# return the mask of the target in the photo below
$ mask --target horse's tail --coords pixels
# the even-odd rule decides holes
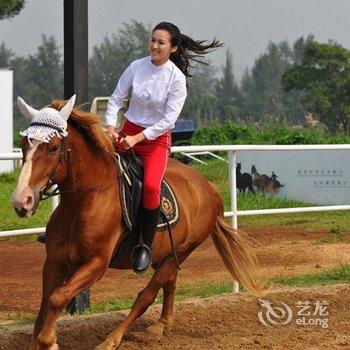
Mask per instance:
[[[248,239],[243,232],[239,232],[231,228],[225,222],[223,217],[219,215],[215,224],[214,230],[211,233],[217,252],[218,252],[231,276],[241,284],[249,291],[255,295],[261,295],[263,290],[263,285],[257,273],[257,266],[258,268],[257,260],[251,249]]]

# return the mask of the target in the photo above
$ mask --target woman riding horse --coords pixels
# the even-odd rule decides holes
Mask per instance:
[[[95,283],[104,275],[114,254],[127,234],[127,230],[122,218],[118,178],[120,174],[115,162],[112,142],[105,134],[96,116],[73,108],[74,96],[67,103],[53,102],[51,107],[37,111],[19,98],[18,103],[22,112],[31,122],[21,142],[24,163],[12,199],[13,206],[20,217],[30,217],[35,213],[40,198],[53,183],[58,185],[61,198],[59,205],[52,214],[46,228],[46,257],[43,270],[43,292],[41,306],[35,323],[31,349],[58,349],[56,333],[56,321],[72,298]],[[180,213],[179,221],[173,229],[174,244],[180,265],[210,234],[226,267],[234,279],[241,283],[250,291],[257,294],[261,291],[259,279],[256,273],[256,262],[245,237],[240,233],[231,229],[224,221],[222,199],[213,185],[192,168],[170,159],[164,177],[176,194]],[[124,334],[137,318],[142,315],[153,302],[162,287],[164,293],[163,306],[160,320],[148,328],[149,332],[159,335],[172,327],[175,288],[178,271],[176,259],[173,254],[169,237],[157,231],[152,248],[152,267],[156,270],[148,284],[139,294],[129,314],[97,349],[109,350],[118,348]],[[123,269],[132,268],[130,254],[117,267]]]
[[[128,233],[122,218],[119,182],[121,174],[115,162],[112,140],[106,136],[96,116],[73,108],[75,95],[67,103],[55,101],[47,108],[37,111],[18,97],[18,104],[21,111],[30,121],[30,127],[22,133],[23,166],[12,199],[13,206],[20,217],[29,217],[34,214],[40,200],[48,188],[54,184],[58,185],[61,198],[59,205],[52,214],[46,228],[46,257],[43,270],[43,290],[41,306],[35,323],[31,350],[57,350],[56,321],[72,298],[95,283],[104,275],[115,253]],[[209,45],[194,41],[167,24],[162,24],[153,31],[150,47],[151,57],[133,62],[122,77],[111,100],[107,115],[113,119],[118,107],[118,101],[123,98],[131,86],[135,87],[126,125],[120,140],[113,127],[109,127],[109,134],[124,148],[135,148],[144,159],[145,173],[156,174],[156,181],[150,181],[157,188],[151,196],[145,183],[144,205],[153,218],[144,219],[149,226],[147,235],[152,239],[154,234],[159,202],[159,184],[166,166],[164,177],[176,194],[180,214],[178,223],[173,229],[173,242],[177,257],[173,253],[169,237],[158,231],[148,245],[152,248],[152,266],[155,271],[147,286],[139,293],[129,314],[96,350],[110,350],[118,348],[124,334],[137,318],[141,316],[154,301],[160,289],[164,291],[163,306],[160,320],[148,328],[149,332],[159,335],[172,327],[175,288],[179,266],[210,234],[218,252],[232,277],[254,293],[259,295],[261,288],[256,272],[256,261],[244,236],[230,228],[224,221],[222,200],[216,188],[195,170],[173,160],[167,161],[167,153],[170,145],[164,139],[176,120],[185,98],[184,84],[190,59],[196,59],[196,55],[191,56],[188,50],[199,54],[219,44],[215,41]],[[130,253],[115,266],[122,269],[133,268]],[[139,105],[146,104],[142,92],[149,95],[148,105],[155,112],[149,115],[146,108],[141,110]],[[161,158],[160,162],[151,161],[151,168],[144,158],[159,154]],[[138,85],[143,79],[147,83],[143,91]],[[146,268],[150,261],[143,265],[138,270]]]
[[[170,152],[171,142],[171,135],[170,131],[174,126],[186,99],[186,79],[189,75],[190,60],[195,60],[214,49],[223,45],[215,40],[210,44],[204,46],[203,41],[196,41],[188,36],[181,33],[177,26],[168,22],[160,22],[153,30],[149,45],[150,56],[133,61],[119,79],[117,86],[108,103],[106,114],[107,132],[120,148],[128,150],[132,148],[136,154],[141,157],[144,169],[143,176],[143,196],[141,214],[141,229],[144,245],[135,251],[133,262],[134,272],[141,273],[146,271],[152,262],[151,253],[151,247],[159,218],[160,208],[160,192],[162,180]],[[132,89],[132,94],[128,111],[125,113],[126,121],[121,131],[117,134],[115,128],[118,112],[123,106],[123,102]],[[190,53],[195,52],[196,56]]]

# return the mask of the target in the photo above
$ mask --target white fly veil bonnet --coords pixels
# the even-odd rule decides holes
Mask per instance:
[[[27,129],[19,133],[23,136],[27,136],[28,140],[35,139],[47,143],[55,136],[62,137],[60,136],[67,137],[67,119],[69,118],[75,102],[76,95],[73,95],[63,108],[59,111],[53,108],[45,108],[41,110],[37,110],[26,104],[26,102],[20,97],[17,98],[17,103],[23,115],[32,122]]]

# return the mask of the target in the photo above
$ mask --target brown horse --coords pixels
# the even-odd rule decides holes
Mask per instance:
[[[24,163],[12,201],[16,211],[21,217],[34,215],[41,194],[49,184],[57,183],[61,192],[61,202],[51,216],[46,229],[46,258],[43,270],[43,295],[39,313],[35,323],[31,349],[59,349],[56,340],[56,322],[60,314],[72,298],[98,281],[104,274],[115,251],[127,233],[122,218],[119,194],[118,171],[113,157],[114,153],[112,143],[105,134],[96,116],[68,107],[63,102],[53,101],[50,110],[67,116],[68,121],[66,137],[53,136],[47,143],[26,137],[22,139],[22,149],[24,157]],[[170,160],[164,177],[176,192],[180,211],[180,220],[173,230],[174,244],[180,264],[210,235],[229,273],[251,292],[258,295],[261,291],[261,285],[256,273],[256,261],[244,236],[233,230],[225,223],[223,215],[223,202],[214,186],[195,170],[176,161]],[[147,329],[151,332],[160,335],[172,326],[175,287],[178,271],[168,235],[157,232],[152,248],[154,274],[145,289],[139,293],[129,314],[97,349],[116,349],[120,344],[123,336],[132,323],[152,304],[161,288],[164,292],[163,308],[159,321]],[[23,113],[31,118],[46,110],[37,111],[22,103],[21,109]],[[132,269],[130,255],[118,264],[120,269]]]
[[[253,185],[256,189],[258,191],[265,194],[265,193],[272,194],[275,190],[273,186],[274,186],[274,180],[267,175],[258,173],[257,169],[256,169],[255,165],[252,165],[251,172],[253,180]]]

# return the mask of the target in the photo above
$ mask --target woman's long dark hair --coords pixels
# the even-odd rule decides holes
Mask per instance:
[[[157,24],[152,31],[152,33],[156,30],[164,30],[168,31],[171,36],[171,46],[177,46],[177,51],[170,54],[170,60],[183,72],[186,77],[192,77],[189,73],[189,68],[192,67],[189,61],[193,61],[204,64],[208,64],[201,60],[205,54],[209,53],[218,48],[223,46],[224,44],[215,39],[209,44],[205,44],[206,41],[202,40],[195,40],[190,37],[186,35],[181,33],[178,27],[173,24],[169,22],[162,22]]]

